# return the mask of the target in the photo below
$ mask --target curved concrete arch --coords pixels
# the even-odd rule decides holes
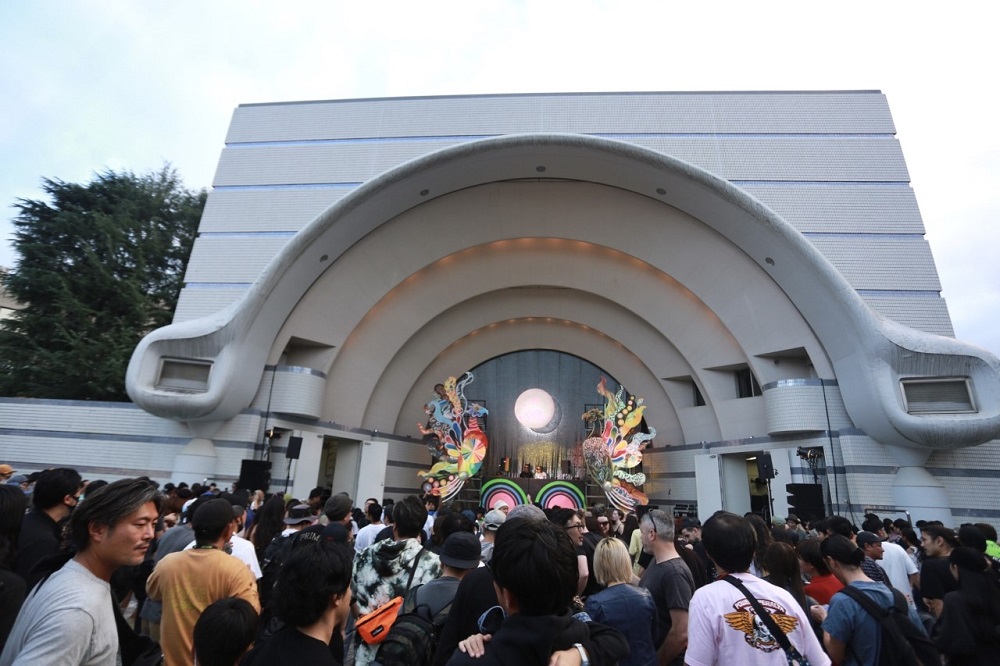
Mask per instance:
[[[525,135],[469,142],[418,158],[368,182],[334,205],[288,243],[239,302],[212,317],[166,327],[147,335],[136,349],[126,377],[130,397],[146,410],[165,417],[188,421],[228,419],[250,402],[276,334],[300,297],[334,260],[379,225],[426,200],[485,183],[536,177],[543,166],[547,177],[605,184],[663,201],[697,219],[741,249],[776,282],[815,331],[832,362],[853,421],[873,437],[888,444],[942,448],[982,443],[1000,435],[1000,361],[987,352],[954,340],[918,333],[875,316],[845,280],[800,233],[750,196],[725,181],[681,161],[634,145],[578,135]],[[915,416],[903,412],[898,383],[901,376],[971,375],[979,405],[978,414]],[[157,387],[161,359],[172,356],[210,360],[212,364],[206,392],[184,395]]]
[[[370,390],[391,359],[404,358],[411,371],[394,377],[408,386],[415,373],[451,341],[495,320],[531,315],[577,320],[616,332],[638,325],[658,331],[658,338],[640,353],[658,377],[695,377],[708,405],[722,405],[733,389],[732,376],[705,368],[750,364],[763,384],[775,379],[773,363],[758,364],[754,353],[794,347],[807,348],[820,371],[827,367],[818,341],[792,304],[762,270],[735,247],[696,220],[666,205],[616,188],[578,183],[534,182],[472,187],[399,215],[357,243],[311,287],[283,328],[272,351],[272,362],[289,339],[321,340],[340,349],[327,372],[330,395],[324,415],[335,422],[356,424],[371,421],[361,413],[371,401]],[[557,298],[582,289],[603,299],[615,297],[624,310],[602,314],[606,321],[596,318],[591,308],[569,308]],[[542,287],[562,290],[526,312],[525,295]],[[439,336],[428,344],[410,345],[410,337],[424,334],[431,323]],[[734,420],[742,429],[723,435],[731,439],[758,432],[743,418]],[[718,419],[713,433],[706,433],[702,417],[696,441],[720,438]],[[513,310],[497,315],[505,297],[514,299]],[[571,219],[573,224],[545,222],[560,214]],[[628,223],[608,225],[608,213]],[[473,235],[465,221],[475,215]],[[470,234],[481,244],[466,246]],[[745,290],[735,299],[733,284]],[[704,303],[692,287],[712,301]],[[542,236],[558,231],[562,238]],[[447,317],[452,327],[440,326]]]

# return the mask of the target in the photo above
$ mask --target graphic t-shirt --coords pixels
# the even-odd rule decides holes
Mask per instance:
[[[692,598],[689,609],[688,644],[685,660],[693,666],[713,666],[717,664],[738,664],[742,666],[784,666],[788,663],[784,652],[741,591],[726,581],[720,580],[698,589]],[[792,645],[809,660],[813,666],[830,666],[830,659],[823,651],[804,611],[789,592],[746,573],[732,574],[740,580],[788,637]]]

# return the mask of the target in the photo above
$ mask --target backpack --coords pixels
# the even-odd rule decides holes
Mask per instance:
[[[881,629],[878,666],[937,666],[942,663],[941,654],[927,635],[909,619],[907,601],[900,591],[892,588],[893,604],[889,609],[883,609],[864,593],[847,585],[840,591],[856,601],[864,610],[879,621]]]
[[[433,658],[442,630],[451,608],[451,601],[436,614],[431,617],[430,608],[427,604],[416,605],[416,591],[422,586],[415,586],[407,595],[399,616],[392,625],[387,636],[379,645],[374,662],[377,666],[429,666]]]

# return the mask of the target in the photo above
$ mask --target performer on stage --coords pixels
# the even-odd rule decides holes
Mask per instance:
[[[519,474],[519,478],[533,478],[533,474],[529,463],[524,463],[521,473]]]
[[[534,478],[537,479],[548,479],[548,474],[544,471],[543,467],[539,465],[535,467]]]

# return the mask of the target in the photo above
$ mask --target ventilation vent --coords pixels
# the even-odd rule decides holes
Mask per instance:
[[[974,413],[978,411],[972,399],[968,378],[933,378],[929,379],[901,379],[901,384],[905,409],[912,414]]]
[[[208,389],[208,379],[212,365],[210,361],[191,359],[173,359],[163,358],[160,373],[156,386],[157,389],[182,393],[205,393]]]

